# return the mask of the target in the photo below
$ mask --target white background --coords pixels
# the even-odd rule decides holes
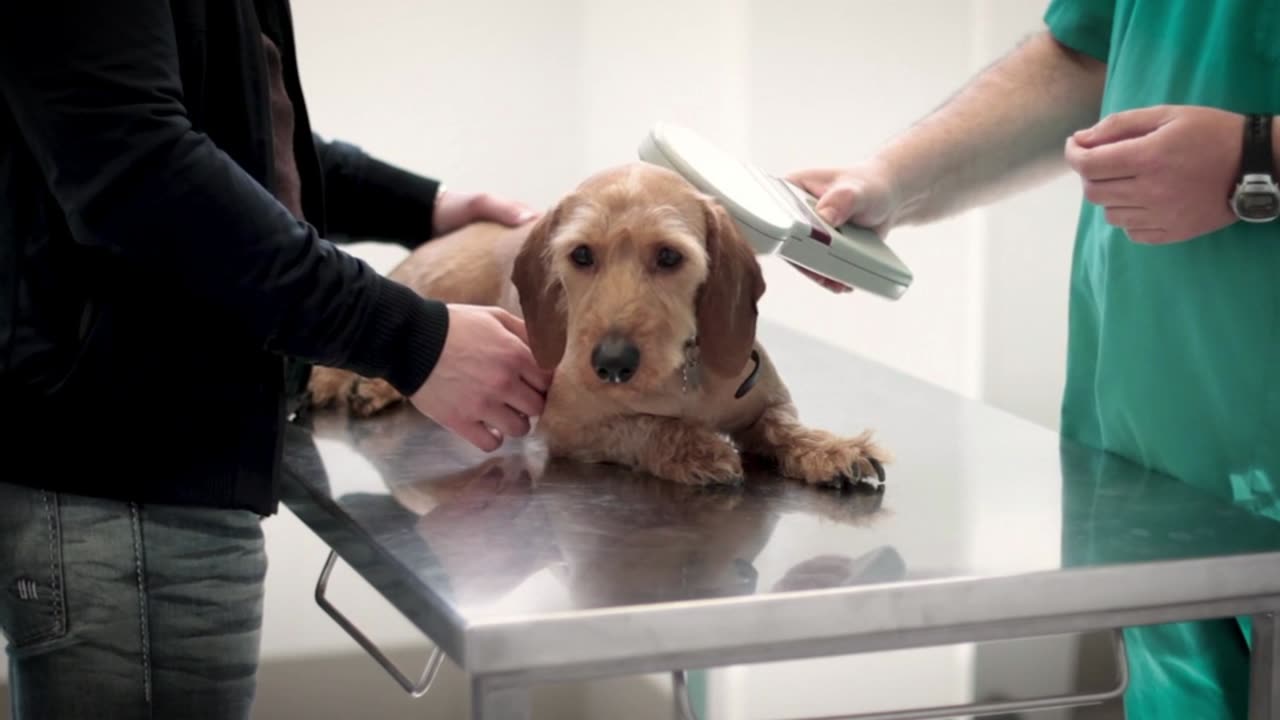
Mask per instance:
[[[944,101],[973,74],[1040,26],[1045,0],[621,0],[476,0],[448,3],[430,0],[294,0],[303,85],[316,130],[414,170],[441,178],[453,188],[494,191],[545,208],[584,177],[610,165],[632,161],[643,133],[657,119],[686,123],[778,174],[804,166],[852,163]],[[916,274],[915,286],[893,304],[864,293],[832,297],[787,268],[769,262],[762,314],[934,383],[1056,429],[1065,347],[1066,281],[1079,195],[1075,182],[1067,177],[1007,202],[930,227],[900,230],[889,239]],[[271,559],[264,654],[270,660],[352,650],[352,642],[316,608],[310,595],[325,549],[286,511],[266,523]],[[718,686],[743,698],[752,718],[840,711],[821,690],[782,696],[739,674]],[[338,575],[334,596],[383,642],[421,646],[412,631],[348,573]],[[961,676],[893,680],[919,664],[904,657],[858,670],[867,692],[923,694],[929,684],[964,682]],[[804,677],[849,676],[847,664],[795,670]],[[383,270],[400,255],[386,248],[362,249]],[[773,670],[776,687],[795,687],[782,668]],[[1056,553],[1058,548],[1028,548],[1026,552]],[[864,673],[881,668],[874,683]]]

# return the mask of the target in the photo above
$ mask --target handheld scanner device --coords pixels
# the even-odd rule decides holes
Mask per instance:
[[[655,124],[639,147],[640,160],[670,169],[719,202],[732,217],[745,238],[761,256],[775,254],[818,275],[896,301],[912,283],[912,272],[872,230],[848,224],[835,228],[822,219],[815,210],[817,199],[802,189],[726,153],[686,128],[664,123]]]

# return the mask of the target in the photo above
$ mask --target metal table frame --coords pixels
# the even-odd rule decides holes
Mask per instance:
[[[687,698],[686,669],[844,655],[887,650],[1018,639],[1101,631],[1113,631],[1120,678],[1115,688],[1105,692],[1001,702],[904,709],[899,711],[838,716],[811,720],[920,720],[968,715],[976,716],[1097,704],[1122,696],[1129,682],[1121,629],[1128,627],[1249,615],[1252,619],[1253,647],[1251,666],[1249,720],[1280,719],[1280,672],[1275,661],[1280,649],[1277,615],[1280,611],[1280,595],[1245,596],[1210,598],[1195,602],[1106,610],[1058,611],[1048,607],[1043,614],[1020,616],[1014,611],[1007,619],[941,628],[846,637],[831,636],[805,644],[772,645],[762,638],[733,650],[708,653],[674,651],[649,657],[620,659],[610,663],[551,665],[536,669],[472,673],[471,690],[473,720],[530,720],[530,689],[538,684],[591,679],[637,673],[672,672],[677,714],[684,720],[698,720]],[[428,691],[446,653],[440,645],[433,648],[418,682],[412,682],[392,661],[324,596],[338,553],[334,549],[326,561],[316,587],[316,602],[410,694],[419,698]],[[1225,563],[1240,564],[1239,573],[1262,569],[1261,562],[1275,568],[1271,556],[1245,556],[1220,560]],[[1120,583],[1124,567],[1078,571],[1118,576],[1109,579]],[[840,593],[818,593],[814,607],[838,602]],[[503,643],[500,625],[483,633],[486,642]]]

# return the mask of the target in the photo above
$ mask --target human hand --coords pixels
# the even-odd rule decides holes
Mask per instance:
[[[435,367],[424,384],[410,398],[411,403],[425,415],[484,451],[497,450],[505,436],[522,437],[530,431],[530,419],[542,413],[552,373],[538,367],[529,348],[524,323],[514,315],[495,307],[448,305],[449,328],[444,347]]]
[[[539,214],[522,204],[486,193],[462,193],[451,191],[445,191],[438,201],[434,213],[433,236],[444,235],[474,222],[487,221],[497,222],[509,226],[521,225],[537,218]]]
[[[867,165],[847,169],[825,168],[803,170],[789,174],[786,179],[818,198],[816,210],[827,222],[836,227],[848,222],[871,229],[882,237],[887,234],[895,203],[888,173],[873,165]],[[851,292],[852,288],[842,283],[818,275],[792,264],[803,274],[832,292],[841,293]]]
[[[1085,199],[1104,208],[1107,223],[1124,230],[1131,240],[1141,243],[1162,244],[1188,240],[1228,226],[1238,219],[1228,203],[1239,166],[1243,144],[1244,116],[1208,107],[1164,105],[1116,113],[1088,129],[1077,132],[1067,141],[1065,153],[1069,166],[1081,176]]]

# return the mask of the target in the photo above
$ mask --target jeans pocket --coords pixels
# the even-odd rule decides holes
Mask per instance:
[[[62,537],[57,493],[0,483],[0,627],[12,651],[62,638],[67,632],[65,587],[62,560]]]

